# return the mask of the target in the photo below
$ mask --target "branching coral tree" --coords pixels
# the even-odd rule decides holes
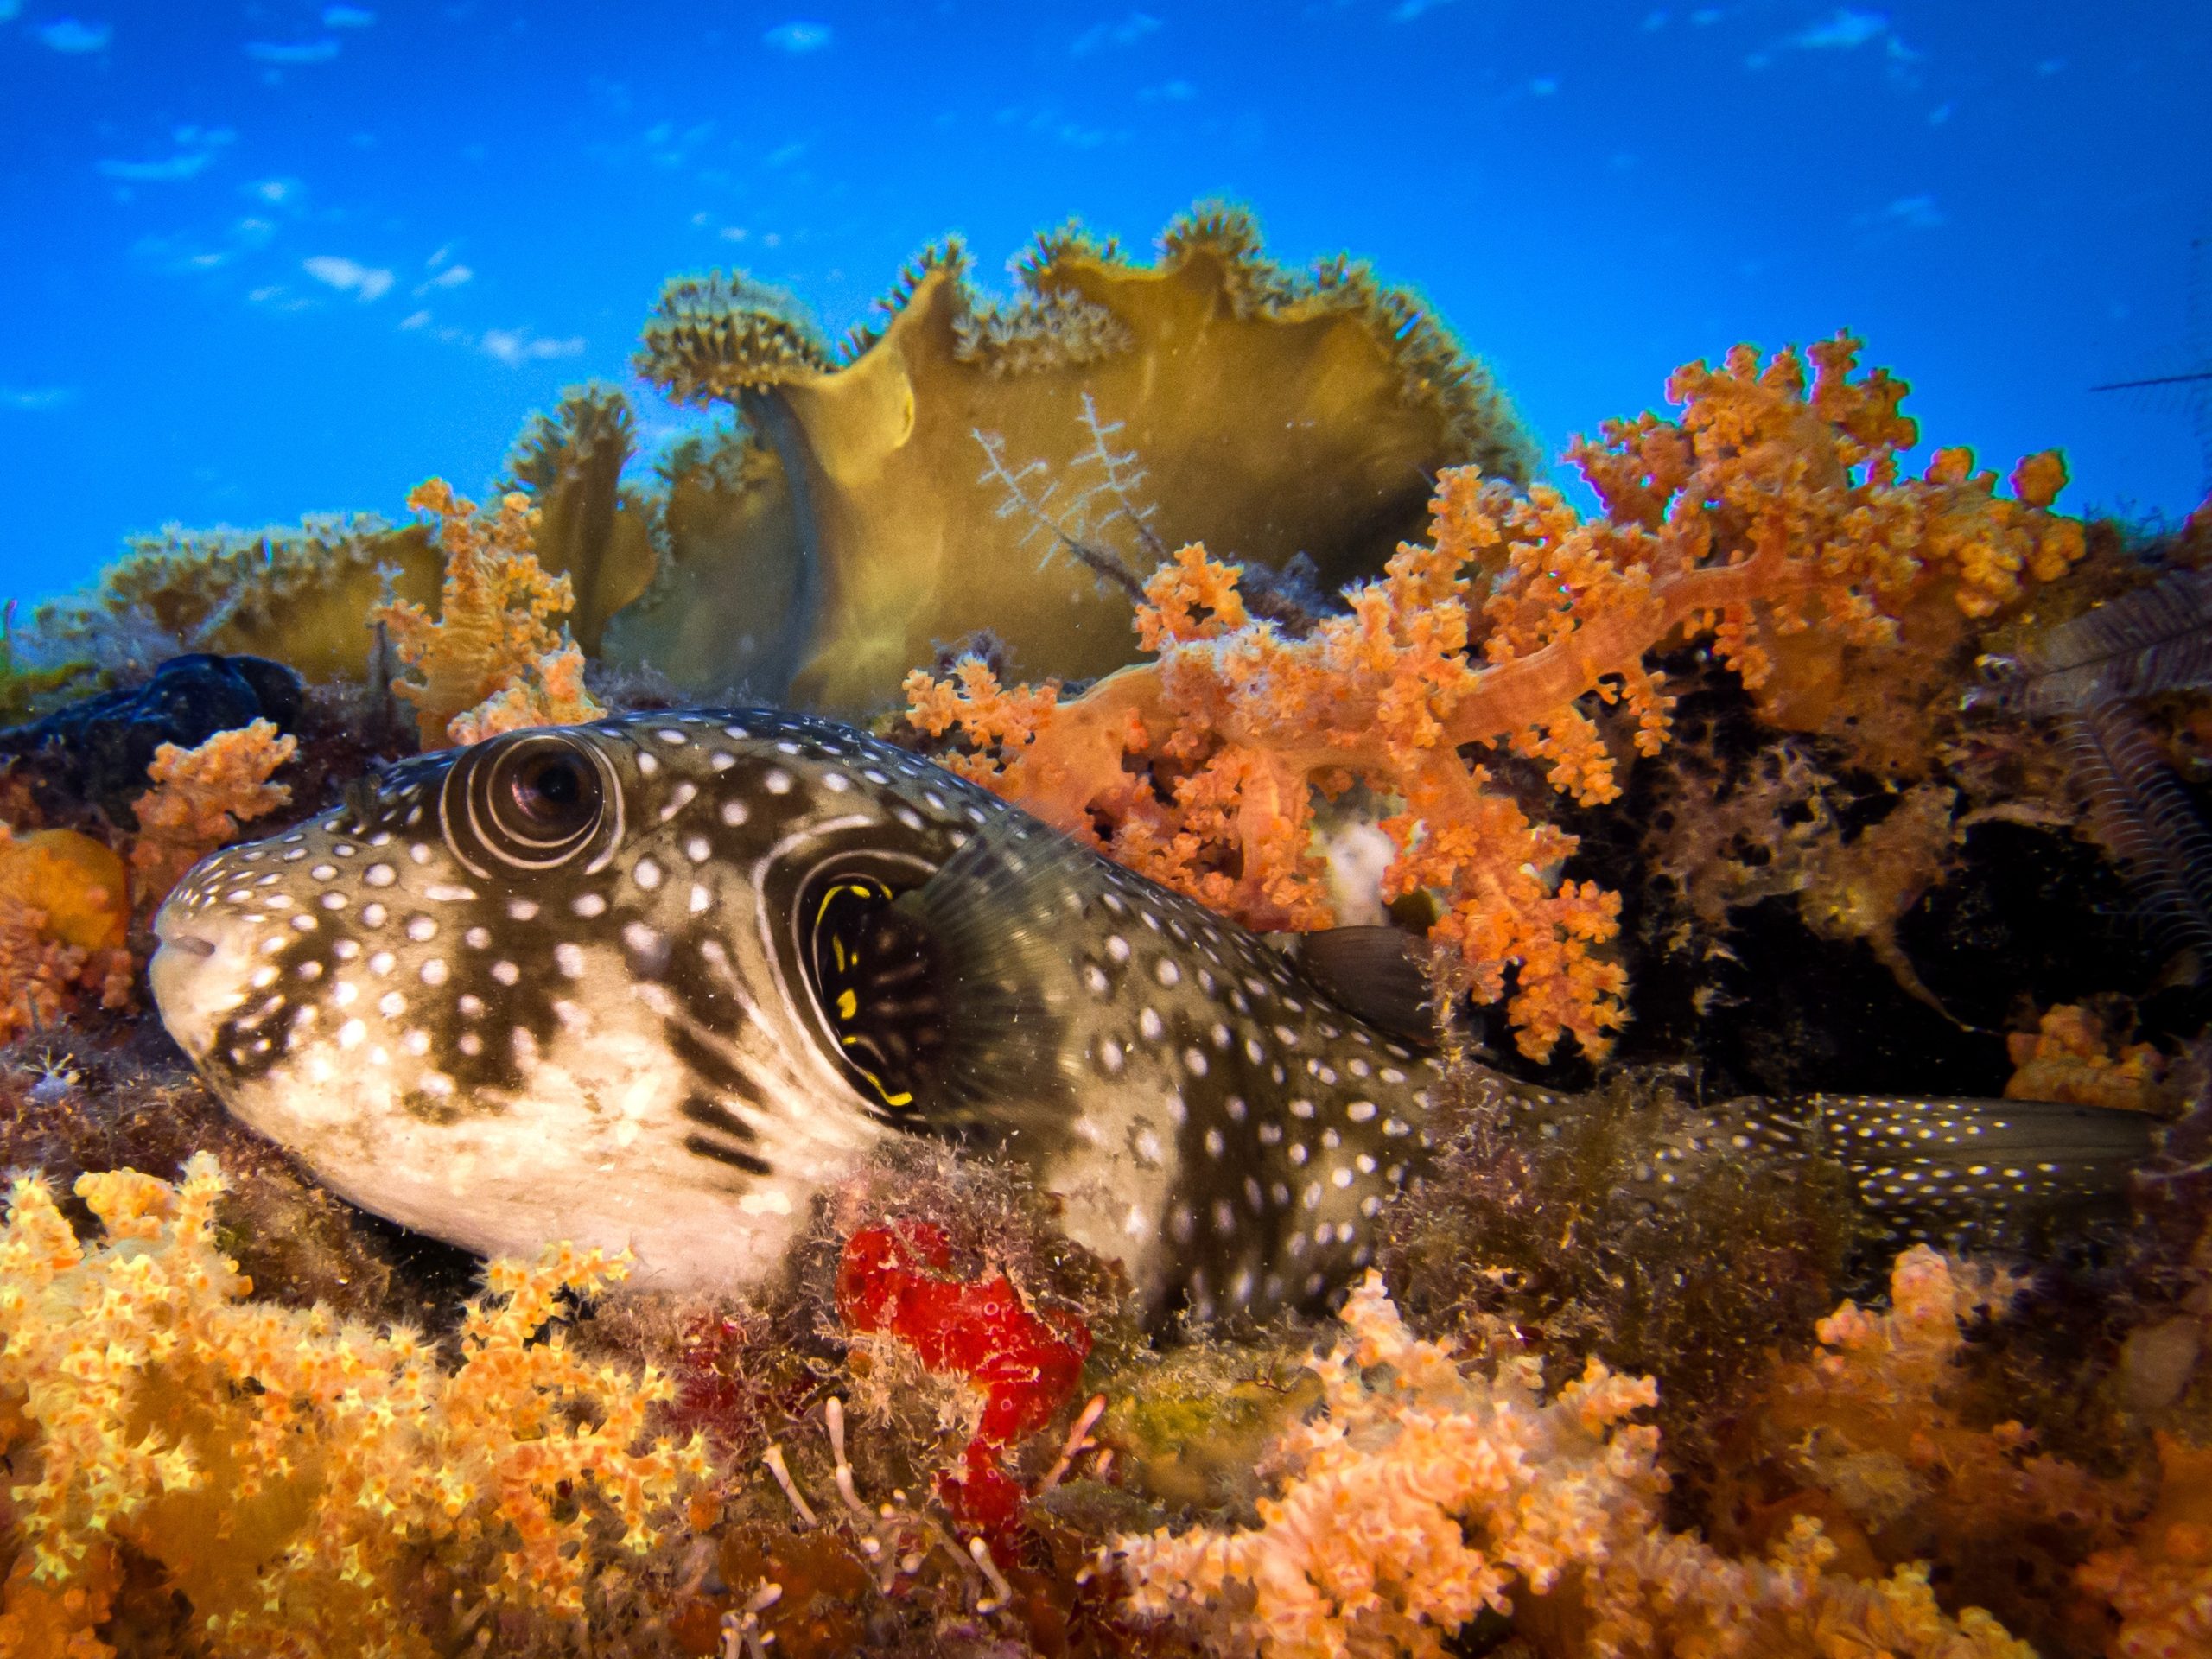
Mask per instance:
[[[1618,896],[1559,874],[1576,838],[1530,817],[1467,750],[1509,751],[1542,764],[1552,788],[1585,805],[1616,799],[1623,750],[1653,754],[1669,740],[1671,699],[1646,655],[1667,643],[1701,639],[1751,686],[1766,677],[1770,638],[1818,627],[1853,645],[1892,645],[1907,606],[1944,594],[1968,617],[1987,616],[2033,581],[2053,579],[2085,551],[2082,525],[2047,511],[2066,475],[2055,452],[2024,460],[2005,499],[1966,449],[1939,450],[1922,479],[1901,478],[1897,454],[1917,442],[1917,424],[1897,411],[1908,385],[1880,370],[1854,374],[1860,341],[1840,334],[1801,355],[1736,347],[1719,368],[1688,365],[1668,386],[1682,415],[1612,423],[1569,451],[1605,510],[1586,518],[1548,486],[1521,495],[1467,467],[1440,478],[1428,544],[1403,544],[1382,578],[1346,590],[1351,611],[1295,638],[1247,613],[1237,569],[1188,545],[1148,582],[1136,627],[1152,661],[1116,672],[1066,703],[1051,689],[1005,690],[981,662],[906,682],[915,724],[935,736],[957,729],[972,747],[952,764],[1061,828],[1092,837],[1122,861],[1262,929],[1322,927],[1332,920],[1312,832],[1315,804],[1360,783],[1390,804],[1383,826],[1397,846],[1385,898],[1428,888],[1444,903],[1433,936],[1452,946],[1478,1001],[1505,995],[1522,1052],[1543,1058],[1565,1033],[1597,1054],[1624,1020],[1624,974],[1599,950],[1618,931]]]

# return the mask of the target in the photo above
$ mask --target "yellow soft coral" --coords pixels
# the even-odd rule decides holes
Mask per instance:
[[[132,969],[124,943],[129,919],[128,883],[123,862],[106,844],[75,831],[53,829],[17,836],[0,823],[0,1042],[59,1019],[86,993],[96,994],[104,1007],[120,1007],[129,1001]]]
[[[397,682],[395,690],[416,707],[421,743],[427,749],[473,742],[503,730],[591,719],[604,711],[582,687],[582,657],[549,623],[571,609],[574,594],[568,576],[548,576],[532,551],[539,514],[523,493],[505,494],[496,509],[481,512],[441,479],[420,485],[407,499],[411,509],[436,515],[445,568],[438,618],[405,600],[392,599],[371,613],[385,628],[399,660],[420,677]]]
[[[214,1245],[214,1205],[226,1183],[204,1154],[175,1185],[130,1171],[80,1177],[75,1190],[104,1225],[105,1241],[81,1244],[41,1182],[18,1180],[0,1237],[0,1398],[15,1400],[29,1439],[11,1450],[16,1522],[35,1585],[96,1584],[115,1542],[159,1562],[213,1651],[257,1655],[427,1654],[434,1650],[421,1602],[426,1573],[461,1573],[500,1603],[567,1620],[584,1613],[591,1576],[611,1548],[641,1557],[661,1541],[656,1519],[706,1467],[701,1443],[639,1445],[648,1410],[671,1393],[665,1378],[584,1362],[556,1333],[539,1340],[564,1291],[588,1296],[625,1274],[624,1262],[555,1245],[534,1266],[495,1262],[461,1328],[460,1364],[448,1372],[423,1338],[404,1329],[377,1335],[316,1308],[303,1313],[246,1300],[252,1287]]]
[[[1657,1430],[1623,1421],[1656,1399],[1651,1382],[1612,1375],[1599,1360],[1548,1401],[1535,1357],[1510,1352],[1490,1374],[1464,1372],[1449,1349],[1411,1337],[1373,1273],[1346,1304],[1347,1337],[1313,1366],[1323,1381],[1325,1411],[1286,1432],[1270,1459],[1283,1477],[1280,1495],[1260,1502],[1258,1529],[1128,1536],[1118,1541],[1135,1609],[1226,1633],[1233,1645],[1274,1659],[1336,1659],[1364,1652],[1442,1656],[1445,1639],[1484,1606],[1515,1614],[1517,1630],[1545,1655],[1698,1656],[1887,1653],[1924,1659],[2033,1659],[1987,1615],[1970,1608],[1955,1622],[1940,1610],[1921,1571],[1868,1582],[1824,1571],[1836,1552],[1808,1521],[1767,1561],[1736,1562],[1658,1522]]]
[[[164,742],[147,770],[154,786],[132,803],[140,830],[131,847],[131,874],[138,908],[149,914],[190,866],[236,836],[243,823],[281,808],[290,801],[289,786],[268,781],[274,772],[294,757],[298,741],[264,719],[245,727],[219,732],[189,751]]]
[[[1383,896],[1431,889],[1446,906],[1435,934],[1457,946],[1475,995],[1495,1000],[1513,975],[1510,1014],[1523,1052],[1541,1058],[1564,1033],[1599,1053],[1624,1020],[1622,970],[1599,953],[1618,930],[1618,898],[1558,874],[1577,841],[1528,814],[1463,747],[1507,749],[1542,764],[1553,787],[1584,804],[1618,798],[1620,750],[1652,753],[1668,740],[1671,701],[1645,655],[1673,638],[1709,637],[1719,657],[1755,685],[1770,671],[1769,639],[1814,628],[1856,646],[1893,642],[1904,608],[1929,594],[1948,593],[1958,613],[1980,616],[2082,556],[2082,526],[2044,510],[2064,474],[2055,455],[2023,462],[2020,501],[2000,499],[1961,452],[1944,452],[1925,480],[1899,480],[1895,455],[1917,432],[1896,410],[1905,386],[1878,370],[1854,378],[1857,341],[1840,336],[1800,355],[1735,349],[1719,370],[1689,365],[1669,385],[1683,416],[1616,424],[1571,451],[1607,511],[1591,519],[1541,486],[1522,497],[1463,467],[1440,476],[1429,545],[1402,546],[1381,580],[1346,590],[1350,611],[1295,639],[1246,615],[1235,567],[1189,546],[1152,578],[1136,627],[1157,660],[1110,675],[1081,697],[1060,702],[961,666],[952,684],[918,671],[906,683],[917,724],[934,734],[958,728],[971,747],[962,768],[1065,830],[1098,837],[1114,856],[1260,929],[1325,927],[1332,920],[1312,830],[1315,802],[1359,783],[1395,810],[1384,824],[1399,849]],[[1611,735],[1596,717],[1607,706],[1625,716]]]

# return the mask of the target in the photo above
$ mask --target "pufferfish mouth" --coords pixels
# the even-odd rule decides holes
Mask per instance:
[[[243,1001],[234,977],[207,972],[220,951],[219,942],[188,930],[185,919],[174,906],[165,905],[155,918],[155,932],[160,943],[148,967],[149,981],[159,1014],[170,1033],[196,1063],[211,1050],[223,1016],[235,1009]]]

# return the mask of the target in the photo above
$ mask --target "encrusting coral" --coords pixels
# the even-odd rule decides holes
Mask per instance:
[[[665,1377],[586,1363],[545,1329],[563,1294],[589,1296],[623,1277],[623,1262],[557,1246],[533,1265],[495,1262],[461,1328],[459,1365],[447,1370],[423,1338],[397,1327],[379,1337],[318,1308],[301,1313],[245,1300],[252,1287],[214,1244],[214,1209],[226,1183],[211,1158],[195,1157],[176,1185],[130,1171],[79,1177],[76,1188],[106,1233],[90,1247],[79,1242],[39,1180],[18,1180],[0,1236],[0,1433],[10,1450],[20,1548],[0,1610],[0,1651],[25,1652],[26,1632],[55,1631],[72,1606],[86,1642],[102,1618],[121,1547],[156,1561],[189,1604],[194,1633],[218,1653],[425,1655],[445,1649],[431,1632],[461,1610],[445,1592],[459,1583],[500,1605],[565,1620],[584,1614],[595,1567],[614,1552],[642,1559],[660,1541],[659,1518],[706,1470],[702,1441],[640,1443],[649,1410],[669,1396]]]
[[[1000,1530],[1011,1524],[1021,1491],[1001,1464],[1005,1451],[1046,1423],[1071,1395],[1091,1345],[1090,1332],[1070,1316],[1051,1319],[1029,1310],[1005,1274],[967,1281],[950,1275],[951,1243],[941,1227],[908,1220],[861,1230],[846,1243],[838,1274],[836,1306],[848,1327],[857,1334],[907,1344],[927,1369],[963,1376],[983,1394],[982,1410],[958,1472],[940,1479],[940,1491],[957,1514],[972,1525]]]
[[[1517,1615],[1515,1629],[1541,1653],[1626,1656],[1887,1653],[1917,1659],[2033,1659],[2030,1649],[1977,1608],[1947,1618],[1920,1571],[1868,1581],[1827,1571],[1836,1552],[1808,1522],[1763,1561],[1735,1561],[1659,1523],[1656,1503],[1667,1486],[1655,1430],[1624,1421],[1656,1399],[1650,1381],[1617,1376],[1593,1357],[1581,1376],[1547,1399],[1535,1357],[1505,1351],[1471,1371],[1450,1349],[1412,1336],[1372,1273],[1344,1307],[1345,1338],[1313,1364],[1323,1382],[1325,1411],[1287,1430],[1271,1455],[1282,1490],[1258,1504],[1258,1528],[1166,1532],[1116,1541],[1135,1608],[1211,1630],[1264,1659],[1338,1659],[1355,1653],[1442,1656],[1445,1639],[1484,1610]]]
[[[444,572],[437,619],[405,599],[391,598],[373,610],[400,662],[419,676],[396,681],[394,690],[414,706],[424,748],[467,744],[518,728],[591,719],[602,711],[582,686],[583,655],[548,624],[570,609],[574,599],[568,577],[548,575],[532,553],[539,512],[521,493],[505,494],[496,509],[481,512],[441,480],[431,480],[410,493],[410,507],[437,517]]]
[[[129,886],[124,862],[106,844],[69,829],[37,830],[19,836],[0,823],[0,1042],[24,1030],[51,1027],[80,998],[93,998],[108,1009],[124,1007],[130,1000],[134,970],[125,944],[130,917]]]
[[[1522,1051],[1541,1059],[1566,1033],[1598,1055],[1624,1020],[1624,973],[1599,952],[1617,930],[1617,897],[1555,873],[1579,843],[1524,809],[1459,750],[1478,743],[1541,764],[1552,789],[1585,805],[1616,798],[1621,751],[1651,754],[1668,741],[1671,701],[1646,654],[1669,639],[1709,639],[1715,655],[1754,687],[1769,673],[1770,642],[1811,631],[1872,646],[1895,639],[1900,613],[1932,593],[1964,616],[1985,616],[2082,555],[2081,524],[2048,512],[2055,461],[2030,456],[2008,501],[1955,450],[1940,451],[1924,479],[1900,479],[1896,455],[1918,435],[1897,406],[1908,388],[1881,370],[1854,376],[1859,342],[1843,335],[1799,355],[1734,349],[1719,371],[1694,363],[1669,384],[1681,417],[1617,423],[1570,451],[1607,512],[1589,520],[1541,486],[1522,497],[1465,467],[1441,474],[1427,545],[1402,545],[1381,579],[1347,590],[1351,615],[1323,619],[1302,639],[1249,617],[1236,568],[1187,545],[1147,582],[1136,628],[1155,661],[1119,671],[1066,703],[1052,689],[1006,691],[981,664],[961,664],[950,683],[918,670],[906,683],[914,724],[932,736],[959,729],[975,752],[946,760],[1061,829],[1097,839],[1116,859],[1262,929],[1329,925],[1320,859],[1310,842],[1315,803],[1361,784],[1391,809],[1382,824],[1398,849],[1383,896],[1433,890],[1444,906],[1432,935],[1455,946],[1478,1001],[1505,995]],[[1595,715],[1615,706],[1624,716],[1605,730]]]
[[[291,800],[290,788],[269,779],[296,753],[297,740],[264,719],[245,727],[217,733],[191,750],[164,743],[147,771],[153,785],[133,804],[140,830],[131,843],[130,865],[135,904],[141,913],[150,916],[176,882],[195,862],[236,836],[243,823],[279,810]]]
[[[1435,469],[1469,461],[1511,479],[1533,470],[1533,451],[1503,397],[1416,297],[1341,259],[1296,274],[1265,258],[1251,218],[1237,210],[1202,210],[1170,226],[1151,266],[1071,229],[1044,236],[1020,265],[1019,297],[996,305],[975,293],[957,243],[926,252],[906,275],[880,332],[858,337],[841,359],[784,296],[720,273],[671,282],[646,329],[639,371],[679,402],[733,404],[779,457],[810,575],[798,599],[810,651],[791,693],[802,704],[848,714],[877,707],[935,642],[990,628],[1024,659],[1073,677],[1101,673],[1129,660],[1123,594],[1102,590],[1084,566],[1034,546],[1029,517],[1005,512],[1016,474],[1066,477],[1094,450],[1096,432],[1078,414],[1086,395],[1141,465],[1154,534],[1173,543],[1203,536],[1248,559],[1278,566],[1305,551],[1332,583],[1371,571],[1373,550],[1412,531]]]

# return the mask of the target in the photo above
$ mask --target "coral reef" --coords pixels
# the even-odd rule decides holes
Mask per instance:
[[[1261,928],[1327,925],[1319,861],[1308,843],[1315,800],[1359,784],[1398,808],[1383,823],[1398,849],[1384,896],[1433,889],[1446,909],[1432,933],[1456,946],[1478,1001],[1504,996],[1523,1052],[1544,1058],[1564,1033],[1600,1054],[1623,1020],[1624,975],[1597,952],[1616,932],[1618,899],[1592,885],[1548,874],[1577,850],[1575,838],[1535,821],[1459,751],[1478,742],[1542,764],[1551,788],[1584,804],[1618,798],[1616,744],[1651,754],[1667,741],[1671,700],[1644,658],[1675,633],[1710,638],[1715,654],[1755,688],[1770,676],[1770,642],[1810,632],[1865,646],[1894,641],[1901,613],[1936,594],[1957,615],[1983,617],[2082,556],[2082,526],[2047,512],[2052,464],[2037,456],[2022,464],[2023,499],[2002,500],[1962,451],[1941,450],[1924,480],[1899,480],[1895,454],[1918,435],[1897,406],[1908,388],[1881,370],[1854,378],[1859,342],[1841,335],[1801,357],[1732,351],[1720,371],[1691,364],[1669,385],[1682,417],[1613,425],[1570,451],[1607,511],[1590,522],[1543,487],[1522,499],[1466,468],[1444,474],[1433,504],[1432,544],[1402,546],[1382,579],[1349,592],[1352,612],[1294,639],[1246,616],[1234,568],[1187,546],[1147,582],[1139,638],[1157,656],[1066,703],[964,671],[957,688],[918,671],[907,683],[914,724],[933,736],[957,727],[976,750],[963,768],[1061,829],[1097,836],[1114,856]],[[1625,715],[1610,744],[1585,702]]]
[[[990,627],[1023,659],[1070,676],[1097,675],[1128,660],[1124,594],[1099,591],[1083,564],[1025,549],[1034,524],[1008,502],[1004,450],[1052,474],[1077,471],[1096,436],[1078,417],[1078,396],[1089,396],[1142,464],[1154,534],[1170,545],[1202,536],[1252,562],[1279,565],[1304,550],[1332,583],[1371,570],[1372,550],[1414,528],[1428,478],[1440,467],[1474,461],[1499,477],[1527,477],[1531,449],[1499,394],[1411,293],[1382,287],[1364,268],[1338,259],[1297,275],[1267,261],[1247,215],[1205,209],[1169,226],[1149,267],[1071,229],[1042,237],[1021,265],[1020,297],[997,305],[975,294],[957,243],[926,252],[906,274],[880,331],[858,338],[842,357],[815,334],[786,297],[719,274],[671,283],[646,331],[639,370],[680,402],[734,404],[779,457],[807,566],[798,604],[810,646],[791,693],[803,706],[862,713],[879,704],[937,641]]]
[[[2101,1551],[2082,1564],[2075,1575],[2082,1588],[2107,1601],[2120,1621],[2105,1644],[2109,1659],[2182,1659],[2212,1649],[2212,1450],[2162,1436],[2158,1446],[2161,1470],[2159,1497],[2127,1544]]]
[[[548,575],[532,554],[538,512],[520,493],[505,495],[496,511],[482,511],[435,479],[410,493],[409,505],[439,519],[437,543],[445,565],[437,619],[407,600],[390,597],[371,613],[386,631],[399,661],[419,675],[395,682],[397,694],[414,705],[424,748],[471,743],[507,729],[592,718],[601,710],[582,687],[583,654],[547,623],[570,609],[574,598],[568,577]]]
[[[800,664],[811,651],[809,559],[781,462],[750,431],[740,427],[679,442],[658,468],[662,492],[659,518],[664,550],[652,582],[637,600],[610,620],[604,633],[607,658],[615,664],[652,665],[695,696],[782,701]]]
[[[236,836],[243,823],[282,809],[291,798],[289,785],[270,782],[270,775],[290,760],[298,747],[296,737],[280,734],[272,721],[257,719],[246,727],[217,733],[191,749],[164,743],[147,769],[153,787],[138,797],[132,808],[140,830],[131,844],[130,866],[136,904],[141,912],[149,916],[190,866]]]
[[[78,683],[92,671],[93,664],[85,660],[35,663],[19,659],[15,626],[17,601],[10,599],[0,609],[0,726],[11,726],[28,720],[40,703]]]
[[[1834,1305],[1863,1224],[1840,1165],[1768,1158],[1738,1151],[1726,1108],[1698,1109],[1679,1072],[1615,1077],[1608,1087],[1548,1113],[1539,1128],[1494,1078],[1464,1066],[1450,1071],[1434,1102],[1438,1163],[1431,1179],[1392,1210],[1383,1260],[1400,1306],[1426,1330],[1481,1333],[1508,1325],[1566,1364],[1592,1351],[1629,1372],[1652,1375],[1660,1387],[1657,1418],[1677,1471],[1701,1471],[1716,1457],[1715,1433],[1738,1412],[1781,1332],[1803,1332]]]
[[[1718,1465],[1713,1506],[1719,1541],[1757,1548],[1807,1516],[1817,1520],[1849,1560],[1885,1567],[1934,1559],[1955,1594],[1980,1601],[2052,1652],[2075,1650],[2095,1621],[2069,1594],[2073,1572],[2092,1552],[2121,1547],[2148,1496],[2145,1471],[2135,1467],[2116,1476],[2038,1449],[2035,1433],[2014,1414],[2022,1402],[1999,1372],[1974,1366],[1976,1327],[2003,1317],[2019,1285],[1998,1268],[1953,1260],[1916,1245],[1892,1265],[1886,1313],[1847,1301],[1815,1327],[1816,1350],[1772,1369]]]
[[[1123,594],[1100,590],[1083,563],[1035,548],[1036,511],[1065,525],[1071,502],[1105,482],[1143,491],[1154,509],[1147,533],[1175,541],[1205,536],[1262,569],[1309,553],[1329,583],[1371,572],[1375,550],[1416,528],[1427,480],[1441,467],[1473,461],[1500,478],[1526,479],[1535,451],[1499,392],[1415,296],[1340,257],[1295,273],[1267,259],[1247,214],[1204,208],[1168,226],[1152,265],[1070,228],[1039,238],[1011,302],[979,296],[956,243],[925,252],[886,304],[882,328],[833,351],[785,296],[720,273],[671,283],[645,333],[641,370],[681,401],[733,405],[742,425],[677,448],[652,490],[622,484],[633,423],[620,392],[582,387],[529,426],[510,464],[512,482],[541,512],[535,551],[544,569],[571,582],[575,640],[618,666],[655,666],[694,696],[749,687],[754,696],[851,714],[874,710],[935,642],[995,627],[1034,669],[1080,677],[1128,661]],[[442,570],[434,529],[356,516],[257,531],[169,530],[141,541],[94,588],[38,613],[49,658],[96,659],[135,630],[142,668],[176,647],[276,656],[315,679],[357,676],[377,647],[365,620],[385,598],[419,609],[433,604]],[[1120,431],[1121,470],[1080,416],[1084,398]]]
[[[1007,302],[982,296],[957,245],[925,254],[871,331],[832,347],[788,296],[720,274],[671,283],[646,331],[641,369],[677,398],[723,412],[638,480],[629,402],[585,386],[530,423],[482,512],[434,480],[399,528],[367,518],[146,538],[96,589],[1,635],[0,937],[0,1168],[17,1177],[0,1249],[0,1656],[265,1653],[1044,1656],[1491,1653],[1503,1658],[2177,1659],[2212,1644],[2212,1159],[2203,948],[2206,524],[2159,535],[2060,516],[2055,452],[2000,480],[1953,448],[1907,477],[1904,382],[1859,368],[1853,340],[1681,370],[1670,412],[1609,425],[1571,450],[1598,511],[1539,486],[1510,409],[1419,302],[1342,260],[1287,273],[1234,212],[1173,225],[1149,265],[1070,230],[1040,238]],[[1143,871],[1264,931],[1385,922],[1434,936],[1449,1063],[1430,1095],[1425,1178],[1380,1217],[1379,1267],[1333,1321],[1190,1320],[1149,1343],[1119,1269],[1065,1236],[1051,1195],[976,1149],[901,1135],[803,1219],[787,1272],[737,1295],[633,1292],[596,1255],[484,1264],[352,1209],[220,1108],[132,998],[143,921],[181,868],[240,829],[328,810],[369,768],[518,726],[731,692],[872,711],[917,664],[894,734]],[[1840,1163],[1770,1153],[1796,1094],[1826,1088],[2122,1104],[2171,1122],[2128,1212],[2033,1234],[2024,1260],[1885,1253]],[[2120,869],[2179,934],[2180,952],[2146,950]]]

